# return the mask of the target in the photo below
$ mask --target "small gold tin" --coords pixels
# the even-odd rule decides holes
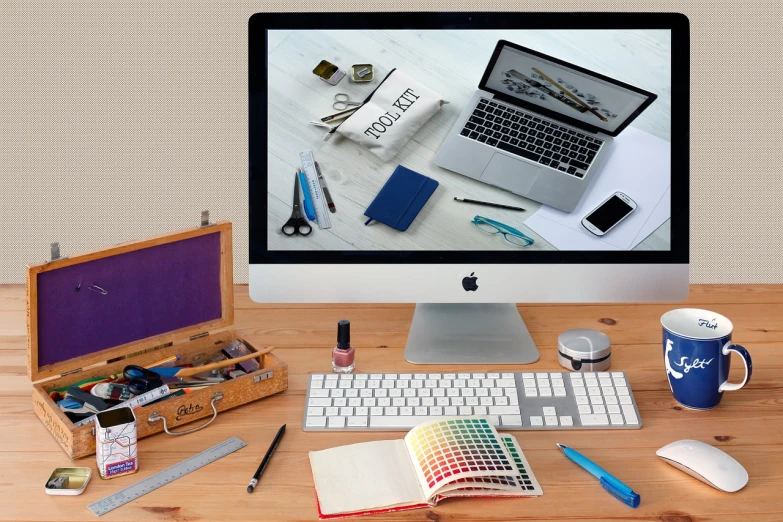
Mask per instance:
[[[92,472],[90,467],[59,467],[54,470],[45,483],[45,492],[50,495],[80,495],[85,489],[90,480]],[[50,482],[59,480],[65,482],[64,487],[60,488],[49,487]]]
[[[374,69],[372,64],[356,64],[351,67],[351,75],[350,77],[352,81],[357,83],[366,82],[371,82],[374,78]],[[370,71],[366,73],[362,72],[366,69]],[[361,75],[358,73],[362,73]]]

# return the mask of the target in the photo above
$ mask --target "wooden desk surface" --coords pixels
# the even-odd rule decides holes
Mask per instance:
[[[267,231],[270,250],[519,250],[497,237],[472,230],[471,219],[478,214],[512,225],[536,240],[527,250],[551,250],[555,247],[523,223],[541,207],[540,203],[437,167],[432,162],[468,100],[476,90],[498,40],[505,39],[656,93],[660,96],[631,125],[669,142],[671,135],[671,38],[669,30],[518,30],[449,31],[445,30],[313,31],[274,30],[269,33],[269,69],[268,210]],[[442,95],[448,102],[412,138],[392,161],[384,162],[359,145],[335,134],[329,141],[321,140],[327,130],[307,123],[332,112],[335,93],[347,93],[352,100],[364,100],[395,67]],[[399,163],[438,181],[441,186],[405,235],[385,226],[364,227],[364,212]],[[300,166],[299,152],[312,149],[322,169],[338,211],[330,216],[332,227],[307,236],[285,237],[279,229],[291,214],[294,173]],[[370,83],[353,83],[346,77],[332,87],[310,72],[323,58],[350,72],[351,64],[373,63],[376,78]],[[669,219],[635,248],[639,250],[670,250],[670,224]],[[456,203],[450,200],[456,196],[526,208],[525,213]]]
[[[577,327],[597,328],[609,334],[614,344],[612,369],[627,371],[645,426],[638,431],[517,432],[517,436],[544,491],[544,497],[527,499],[449,500],[435,508],[375,517],[371,520],[587,520],[688,522],[705,521],[783,521],[783,435],[783,394],[780,349],[783,339],[783,286],[695,286],[686,305],[709,308],[730,317],[736,326],[735,339],[751,351],[754,361],[753,379],[744,390],[726,394],[719,408],[706,412],[683,411],[673,400],[663,369],[659,316],[676,305],[526,305],[519,308],[541,352],[541,360],[532,366],[489,367],[485,370],[560,370],[556,360],[556,337],[561,330]],[[343,444],[403,436],[402,432],[305,433],[300,429],[307,374],[329,371],[337,319],[351,318],[359,371],[414,372],[418,367],[403,362],[402,353],[413,310],[411,305],[338,305],[264,306],[251,303],[245,286],[236,287],[236,327],[256,342],[281,347],[277,353],[289,364],[290,386],[287,392],[219,415],[215,423],[203,431],[175,439],[160,433],[139,443],[140,473],[107,481],[97,478],[93,457],[71,462],[33,414],[26,365],[25,300],[23,286],[0,286],[0,520],[95,520],[86,505],[235,435],[249,446],[101,518],[110,520],[317,520],[315,499],[307,452]],[[719,446],[745,466],[750,475],[750,483],[735,495],[716,491],[657,459],[654,450],[672,441],[688,437]],[[641,506],[634,511],[608,496],[593,478],[565,458],[554,446],[558,441],[578,449],[632,486],[642,497]],[[83,495],[72,497],[46,496],[42,487],[55,466],[91,466],[95,476]],[[288,431],[256,491],[250,496],[244,490],[280,424],[288,423]],[[438,372],[456,368],[426,367]]]

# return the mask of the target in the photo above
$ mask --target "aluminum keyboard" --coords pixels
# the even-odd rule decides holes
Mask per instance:
[[[464,373],[364,374],[312,374],[308,382],[303,427],[305,431],[360,430],[406,431],[421,423],[443,417],[484,415],[498,428],[509,430],[609,429],[637,429],[641,427],[640,414],[624,372],[538,372],[482,373]]]

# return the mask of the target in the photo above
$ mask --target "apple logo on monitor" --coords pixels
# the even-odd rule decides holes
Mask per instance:
[[[477,282],[477,277],[474,276],[474,273],[472,273],[467,277],[462,278],[462,285],[465,291],[476,291],[478,287]]]

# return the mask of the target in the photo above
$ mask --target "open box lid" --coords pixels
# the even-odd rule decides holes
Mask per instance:
[[[43,264],[28,266],[27,277],[28,343],[28,374],[33,382],[52,376],[71,373],[88,366],[225,327],[233,323],[233,283],[232,226],[229,221],[147,239],[121,244],[102,250],[49,261]]]

